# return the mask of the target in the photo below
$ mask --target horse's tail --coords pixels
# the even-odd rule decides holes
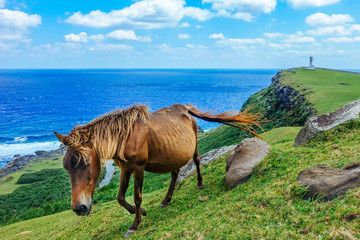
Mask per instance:
[[[195,107],[191,105],[187,105],[188,111],[191,115],[206,121],[220,123],[231,126],[250,132],[254,136],[261,138],[256,131],[253,126],[254,125],[258,127],[263,131],[264,131],[260,124],[268,121],[258,121],[264,115],[259,112],[254,113],[249,111],[251,107],[248,108],[242,112],[233,112],[231,111],[218,114],[211,114],[211,112],[207,112],[203,113]]]

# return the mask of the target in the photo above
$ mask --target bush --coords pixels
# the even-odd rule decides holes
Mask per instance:
[[[23,174],[19,179],[18,183],[28,183],[25,185],[20,187],[10,194],[2,195],[0,197],[0,225],[51,214],[65,210],[70,208],[71,189],[69,177],[67,173],[64,169],[46,169],[36,172]],[[62,202],[62,204],[54,202],[58,201],[65,201],[66,203]]]

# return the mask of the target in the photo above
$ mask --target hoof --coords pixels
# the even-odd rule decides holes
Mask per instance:
[[[147,213],[145,209],[141,207],[141,213],[144,217],[145,215],[146,217]]]
[[[124,238],[126,238],[135,233],[137,231],[135,230],[128,230],[126,234],[125,233]]]
[[[198,187],[197,185],[197,190],[203,190],[205,188],[204,185],[199,185]]]
[[[160,206],[161,209],[167,207],[169,205],[167,204],[161,203]]]

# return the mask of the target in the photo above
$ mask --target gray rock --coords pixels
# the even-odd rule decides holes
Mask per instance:
[[[306,122],[304,127],[301,129],[296,138],[294,144],[295,147],[307,144],[309,142],[315,137],[315,135],[325,131],[333,128],[339,125],[348,121],[353,120],[359,119],[360,109],[360,99],[349,103],[332,113],[328,113],[317,117],[312,117]]]
[[[46,153],[46,151],[40,150],[36,151],[35,150],[35,154],[38,156],[41,156]]]
[[[262,161],[270,152],[270,146],[264,141],[257,138],[247,138],[242,141],[236,148],[234,153],[230,155],[227,159],[227,164],[226,168],[227,172],[225,180],[226,185],[226,189],[232,189],[245,182],[250,179],[254,167]]]
[[[230,146],[225,146],[218,149],[215,149],[208,152],[200,156],[200,163],[201,165],[215,160],[221,156],[235,149],[236,147],[236,145],[232,145]],[[178,177],[177,182],[178,183],[184,179],[189,176],[196,167],[194,161],[191,160],[189,163],[180,169]]]
[[[303,197],[303,199],[310,200],[319,198],[320,201],[328,201],[345,195],[348,189],[352,189],[360,186],[360,162],[343,169],[339,169],[331,168],[326,165],[320,165],[314,166],[304,170],[299,174],[298,179],[300,186],[307,186],[308,188],[306,192]]]

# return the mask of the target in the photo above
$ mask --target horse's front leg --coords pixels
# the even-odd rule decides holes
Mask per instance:
[[[127,237],[135,232],[138,228],[138,226],[141,221],[142,209],[141,211],[142,195],[142,190],[144,174],[144,169],[143,167],[139,167],[133,172],[134,178],[134,192],[135,212],[135,218],[132,224],[125,235],[125,237]]]
[[[131,174],[131,172],[125,170],[121,170],[120,180],[120,184],[118,193],[117,198],[118,203],[126,209],[129,213],[134,214],[136,211],[135,206],[132,205],[127,202],[125,198],[125,195],[128,187]],[[146,211],[142,207],[141,211],[142,215],[146,216]]]

